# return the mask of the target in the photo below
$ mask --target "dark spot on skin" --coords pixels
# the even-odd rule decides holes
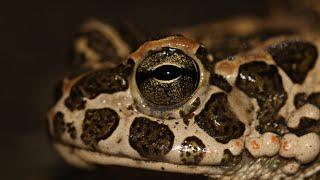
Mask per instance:
[[[119,65],[118,67],[111,69],[96,70],[86,75],[75,84],[71,89],[69,97],[65,100],[65,104],[68,109],[72,111],[75,110],[80,110],[85,108],[85,102],[84,97],[91,99],[96,97],[102,93],[108,93],[110,94],[126,90],[128,87],[128,77],[132,70],[132,65]]]
[[[162,168],[160,169],[164,171],[166,169],[164,167],[160,167]]]
[[[210,62],[208,58],[209,55],[208,54],[207,50],[202,46],[200,46],[197,51],[196,54],[196,55],[201,61],[205,68],[211,73],[210,76],[210,84],[214,85],[227,92],[230,92],[232,89],[232,87],[224,77],[220,75],[214,73],[214,70],[215,64],[217,61]]]
[[[210,59],[208,58],[209,54],[207,50],[204,46],[200,45],[198,49],[197,50],[196,55],[199,60],[200,60],[204,67],[206,69],[210,72],[213,72],[214,70],[214,64],[208,60]]]
[[[212,73],[210,76],[210,84],[218,87],[226,92],[230,92],[232,91],[232,87],[229,83],[223,76],[216,74]]]
[[[217,94],[212,94],[209,100],[206,104],[204,109],[199,114],[195,116],[195,120],[199,127],[203,129],[207,133],[221,143],[228,143],[232,139],[238,138],[243,135],[245,129],[245,125],[237,117],[232,111],[230,106],[228,102],[227,95],[224,93],[215,93]]]
[[[297,109],[298,109],[303,106],[303,105],[307,103],[307,94],[305,93],[297,93],[294,98],[294,104],[296,108]]]
[[[122,138],[121,138],[117,140],[118,145],[122,140]]]
[[[73,122],[71,123],[67,123],[66,125],[67,131],[71,138],[74,139],[78,136],[77,135],[76,129]]]
[[[86,111],[85,116],[82,127],[82,131],[81,139],[84,143],[85,144],[95,149],[99,141],[102,140],[106,139],[111,136],[114,131],[117,127],[119,123],[119,115],[113,110],[109,108],[105,108],[101,109],[90,109]]]
[[[276,66],[267,64],[264,62],[255,61],[241,65],[239,69],[239,73],[236,82],[236,86],[246,94],[250,97],[257,99],[260,109],[257,114],[257,118],[259,121],[259,125],[258,129],[260,133],[268,132],[264,129],[268,123],[272,124],[275,123],[277,113],[280,109],[285,103],[287,99],[287,94],[284,89],[281,77],[278,72]]]
[[[241,154],[236,156],[231,153],[229,149],[225,149],[224,152],[223,158],[220,164],[222,166],[224,166],[233,167],[237,165],[241,162],[242,158]]]
[[[66,125],[64,121],[64,114],[60,112],[57,112],[54,117],[53,122],[54,137],[58,139],[60,139],[62,135],[65,131],[66,129],[65,125]]]
[[[162,159],[164,155],[168,153],[172,148],[174,140],[174,135],[168,126],[152,121],[147,118],[142,117],[138,117],[134,119],[134,120],[130,128],[129,143],[142,157],[146,157],[151,159],[156,160]]]
[[[190,120],[194,115],[194,113],[190,113],[188,116],[184,116],[183,121],[186,126],[188,126],[190,122]]]
[[[268,51],[276,62],[286,73],[291,79],[295,83],[302,84],[304,81],[309,71],[314,67],[316,60],[318,56],[318,52],[316,46],[308,42],[294,41],[286,41],[281,43],[274,46],[269,47]]]
[[[188,112],[190,113],[196,111],[194,110],[198,110],[197,109],[201,103],[201,101],[199,97],[198,97],[191,103],[191,107]]]
[[[298,126],[299,127],[293,128],[289,128],[289,131],[297,135],[298,136],[302,136],[308,133],[313,132],[319,134],[320,134],[320,121],[318,120],[313,119],[305,117],[302,117]]]
[[[189,119],[188,115],[185,114],[184,111],[180,110],[179,112],[181,118],[182,117],[184,123],[187,127],[189,124]]]
[[[186,123],[184,124],[188,126],[189,124],[189,120],[194,117],[194,113],[193,113],[199,106],[201,102],[199,97],[197,97],[191,104],[189,108],[187,108],[189,109],[185,111],[181,110],[179,112],[180,116],[183,120],[183,122]]]
[[[320,92],[318,92],[310,94],[307,100],[310,104],[317,106],[319,109],[320,107]]]
[[[181,161],[185,164],[189,164],[193,165],[198,164],[201,162],[204,157],[205,153],[206,153],[205,146],[202,141],[198,138],[194,136],[190,136],[192,137],[188,137],[182,142],[180,152]]]
[[[297,109],[301,108],[303,105],[307,104],[311,104],[317,106],[319,109],[320,107],[320,93],[318,92],[313,92],[315,93],[311,93],[308,97],[306,93],[297,93],[295,96],[294,100],[294,104]]]

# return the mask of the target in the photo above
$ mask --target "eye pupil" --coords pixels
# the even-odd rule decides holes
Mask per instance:
[[[180,76],[182,72],[181,68],[177,67],[178,66],[168,65],[164,65],[157,68],[152,72],[152,76],[157,79],[160,80],[171,80],[176,78]]]

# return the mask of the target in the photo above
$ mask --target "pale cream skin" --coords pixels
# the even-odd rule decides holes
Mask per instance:
[[[55,148],[67,162],[75,166],[86,168],[94,167],[91,164],[112,165],[118,165],[164,171],[206,175],[210,177],[226,179],[232,178],[237,179],[245,179],[261,177],[265,179],[272,178],[277,179],[283,177],[291,179],[308,177],[320,170],[320,166],[316,164],[302,172],[299,166],[315,161],[320,151],[320,139],[318,134],[311,132],[299,137],[291,133],[280,136],[271,132],[260,134],[254,127],[259,123],[255,118],[259,107],[256,100],[249,97],[235,86],[239,66],[257,59],[261,59],[268,64],[276,64],[267,52],[265,48],[284,40],[302,40],[312,42],[320,50],[319,35],[308,33],[303,36],[282,36],[274,38],[263,43],[248,52],[236,55],[233,60],[223,60],[216,64],[215,72],[223,77],[233,86],[233,90],[227,96],[232,110],[237,116],[241,122],[245,124],[245,131],[240,138],[234,139],[225,144],[220,143],[206,133],[203,129],[199,128],[192,116],[189,127],[183,123],[175,124],[182,121],[179,115],[179,110],[189,108],[191,103],[199,96],[201,103],[193,114],[199,114],[213,93],[223,92],[223,90],[209,84],[210,72],[205,69],[200,59],[195,56],[200,44],[192,40],[182,37],[170,37],[145,43],[137,50],[129,55],[130,48],[110,25],[105,25],[97,21],[91,21],[83,27],[86,28],[101,29],[106,37],[110,38],[118,50],[119,57],[134,59],[136,69],[138,64],[145,58],[147,53],[165,47],[171,47],[181,50],[196,61],[200,70],[200,84],[193,96],[181,107],[163,112],[160,117],[158,112],[146,105],[136,86],[134,73],[129,78],[129,88],[124,91],[117,92],[113,94],[100,94],[94,99],[85,99],[87,103],[85,109],[71,112],[64,104],[65,99],[69,96],[71,88],[83,75],[64,81],[63,95],[49,113],[49,133],[54,136],[53,122],[55,112],[63,112],[65,123],[73,123],[78,135],[74,140],[69,134],[64,133],[59,141],[52,142]],[[134,118],[142,116],[156,122],[164,116],[170,116],[176,119],[172,121],[162,119],[161,123],[167,125],[174,134],[174,142],[171,151],[165,155],[165,161],[152,161],[140,156],[138,152],[130,146],[128,140],[130,127]],[[320,90],[320,78],[315,78],[320,76],[320,62],[318,57],[315,67],[309,73],[303,84],[294,84],[282,69],[277,68],[282,79],[284,88],[289,95],[285,105],[280,109],[279,114],[285,117],[286,125],[291,128],[298,127],[301,117],[320,119],[320,111],[315,105],[307,104],[298,110],[293,106],[294,95],[298,92],[304,92],[308,94]],[[89,109],[97,109],[106,107],[115,109],[120,118],[118,127],[107,139],[99,141],[97,149],[93,151],[81,141],[80,136],[82,132],[82,122],[85,116],[85,111]],[[198,165],[190,166],[183,163],[180,158],[181,143],[189,136],[196,136],[206,145],[204,156]],[[246,151],[257,160],[244,165],[234,173],[230,175],[225,175],[226,170],[220,166],[225,150],[229,150],[232,155],[236,156]],[[233,25],[234,31],[245,34],[259,28],[263,21],[248,18],[206,26],[213,29]],[[92,60],[85,65],[98,69],[106,66],[97,62],[97,54],[85,46],[84,40],[79,39],[76,45],[76,50],[83,52]],[[270,158],[278,156],[285,158],[291,158],[290,162],[274,171],[268,169],[261,165],[260,161],[263,162]],[[199,29],[203,29],[203,25],[198,28],[192,28],[184,33],[188,37],[192,37]],[[246,109],[254,108],[254,111],[246,113]],[[209,61],[214,59],[209,55]],[[273,24],[282,24],[277,21]],[[310,30],[300,30],[308,32]]]

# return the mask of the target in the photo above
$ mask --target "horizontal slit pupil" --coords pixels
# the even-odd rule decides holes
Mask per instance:
[[[176,78],[180,76],[181,74],[181,68],[177,67],[178,66],[168,65],[164,65],[155,69],[152,73],[153,77],[159,80],[171,80]]]

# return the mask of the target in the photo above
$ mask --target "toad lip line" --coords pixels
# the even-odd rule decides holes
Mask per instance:
[[[169,172],[173,172],[193,174],[210,174],[218,176],[222,175],[222,171],[216,167],[207,165],[203,165],[195,167],[194,165],[185,165],[168,163],[157,161],[143,160],[139,159],[135,159],[128,157],[120,155],[115,155],[107,154],[103,152],[95,152],[89,149],[78,147],[72,146],[72,147],[67,144],[59,143],[53,143],[53,145],[59,153],[64,153],[69,150],[68,156],[73,156],[80,159],[78,161],[84,161],[89,164],[85,165],[88,166],[95,165],[97,164],[96,160],[98,159],[100,165],[116,165],[125,166],[144,169],[148,169],[152,170],[163,171],[167,168],[164,167],[171,166],[168,169]],[[88,154],[85,156],[82,154]],[[68,159],[67,157],[64,158]]]

